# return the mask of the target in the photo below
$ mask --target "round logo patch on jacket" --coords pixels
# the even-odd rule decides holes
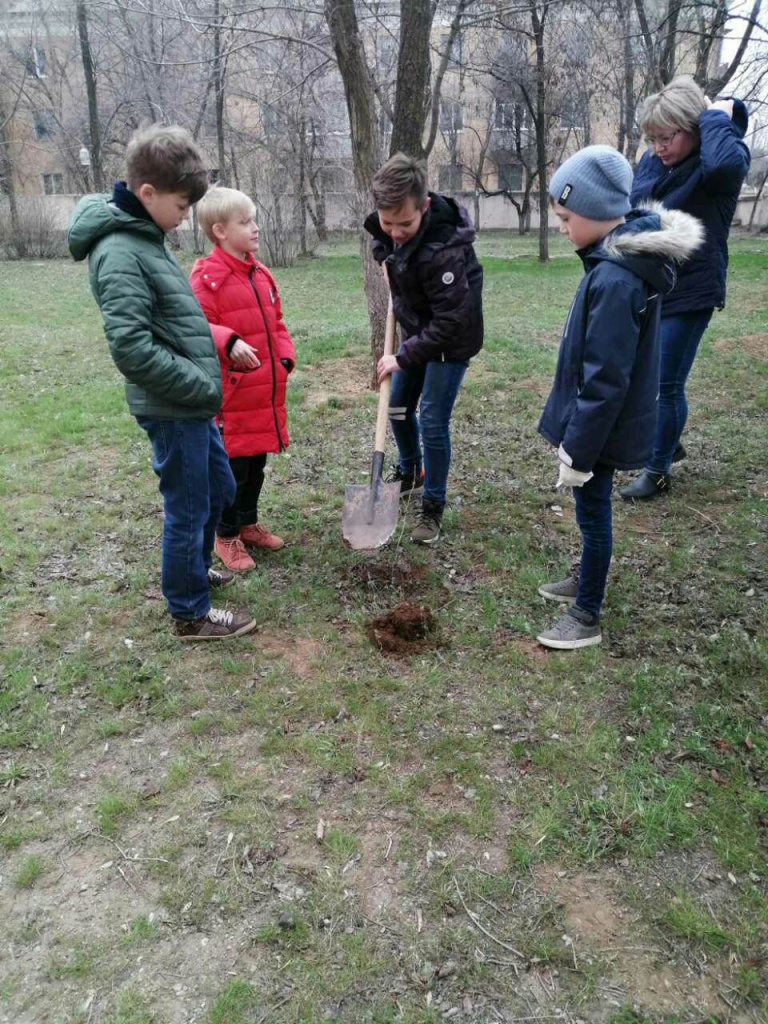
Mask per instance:
[[[455,278],[454,274],[449,271],[442,274],[442,283],[446,285],[450,285],[454,282]]]

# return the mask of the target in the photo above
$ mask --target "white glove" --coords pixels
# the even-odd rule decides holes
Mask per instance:
[[[578,471],[572,468],[572,459],[561,445],[558,451],[558,456],[560,460],[559,474],[556,489],[563,487],[581,487],[594,477],[594,472],[584,472]]]

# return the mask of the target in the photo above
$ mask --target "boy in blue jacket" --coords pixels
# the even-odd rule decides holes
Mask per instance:
[[[685,214],[657,207],[631,211],[629,196],[633,178],[630,164],[610,146],[589,146],[571,157],[555,173],[549,187],[550,199],[562,232],[576,248],[585,270],[565,324],[553,387],[539,423],[539,432],[559,450],[559,486],[574,487],[576,515],[582,538],[581,564],[576,575],[538,588],[542,597],[572,606],[550,629],[536,637],[546,647],[571,650],[601,643],[600,615],[612,552],[611,495],[614,471],[641,467],[651,452],[656,425],[659,360],[659,328],[662,297],[675,286],[677,266],[700,245],[703,233],[697,220]]]

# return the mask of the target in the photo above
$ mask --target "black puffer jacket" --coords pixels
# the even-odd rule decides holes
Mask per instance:
[[[483,272],[472,247],[476,234],[467,210],[448,197],[430,193],[431,204],[416,235],[411,241],[396,249],[391,238],[382,231],[377,212],[370,214],[363,227],[373,236],[372,251],[378,263],[387,263],[395,317],[402,330],[402,341],[396,353],[398,363],[403,369],[419,366],[431,361],[467,360],[478,353],[483,343],[482,288]]]

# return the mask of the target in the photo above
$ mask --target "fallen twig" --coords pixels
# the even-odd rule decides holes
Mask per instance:
[[[495,936],[482,925],[474,914],[469,909],[465,901],[456,877],[454,874],[453,880],[457,893],[464,909],[473,924],[484,934],[494,942],[503,948],[511,952],[520,959],[524,961],[527,959],[522,953],[507,943]]]
[[[134,894],[138,895],[137,891],[133,884],[129,880],[123,869],[120,865],[116,865],[118,871],[125,882],[128,886],[134,893]]]
[[[292,996],[293,993],[291,992],[264,1013],[257,1023],[258,1024],[264,1024],[270,1017],[273,1014],[288,1002]]]
[[[402,939],[402,933],[392,928],[388,925],[362,914],[361,917],[366,921],[375,926],[385,930]]]
[[[686,508],[696,513],[711,524],[719,534],[720,529],[717,523],[713,519],[694,507],[689,505],[685,505]]]

